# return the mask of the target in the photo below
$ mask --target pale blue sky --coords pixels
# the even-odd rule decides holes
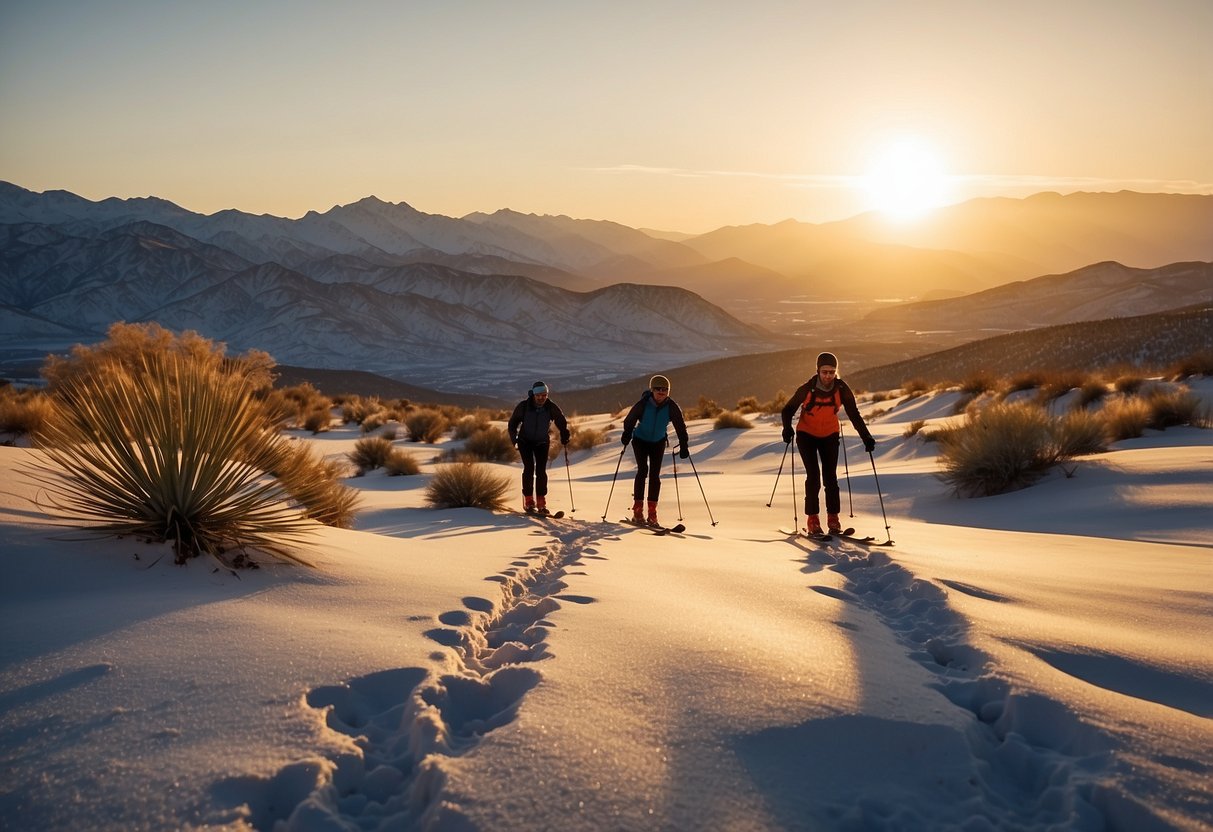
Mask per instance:
[[[452,216],[501,208],[615,220],[631,225],[702,232],[725,224],[842,218],[872,205],[873,194],[857,186],[890,142],[907,137],[930,149],[950,184],[950,198],[1054,190],[1134,190],[1213,193],[1213,2],[1205,0],[1007,2],[517,2],[64,2],[0,3],[0,178],[37,191],[62,188],[93,198],[155,195],[206,213],[228,208],[293,217],[371,195]]]

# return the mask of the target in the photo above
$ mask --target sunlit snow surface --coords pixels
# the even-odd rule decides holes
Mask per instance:
[[[200,561],[176,568],[164,548],[131,540],[83,542],[50,527],[13,471],[30,451],[1,447],[0,550],[5,577],[0,590],[0,829],[242,828],[333,829],[1200,829],[1213,823],[1213,659],[1207,647],[1213,610],[1213,433],[1180,427],[1126,442],[1018,493],[959,500],[936,477],[935,446],[902,434],[910,421],[949,419],[952,400],[945,394],[876,405],[889,410],[872,423],[885,521],[867,454],[848,442],[843,520],[893,548],[788,540],[777,530],[794,522],[788,466],[771,500],[785,447],[770,416],[743,432],[692,422],[692,462],[666,465],[661,517],[690,527],[684,536],[661,537],[615,523],[629,507],[633,459],[620,456],[618,420],[597,416],[611,443],[552,463],[549,501],[563,521],[423,508],[423,486],[438,448],[398,442],[425,463],[422,477],[350,479],[367,503],[354,531],[321,530],[312,553],[318,569],[273,566],[234,577]],[[344,428],[309,440],[333,455],[349,451],[359,434]]]

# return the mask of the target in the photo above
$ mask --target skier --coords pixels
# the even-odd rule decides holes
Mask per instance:
[[[855,396],[845,381],[837,376],[838,361],[834,353],[824,352],[817,357],[817,373],[797,389],[782,409],[783,441],[789,444],[794,437],[806,471],[804,507],[806,518],[806,531],[813,536],[823,534],[819,516],[820,507],[819,492],[824,482],[828,532],[837,533],[843,530],[838,516],[841,504],[837,473],[840,439],[840,424],[837,412],[843,407],[862,440],[864,448],[870,454],[874,449],[875,443],[857,407]],[[797,409],[801,407],[801,414],[794,431],[791,420]]]
[[[655,375],[651,378],[649,386],[624,419],[621,441],[624,446],[632,445],[638,468],[634,484],[632,522],[660,528],[657,512],[661,486],[660,471],[665,449],[668,445],[667,428],[672,423],[679,440],[679,457],[686,460],[689,456],[688,445],[689,439],[681,407],[669,396],[670,384],[668,378],[662,375]],[[646,480],[648,484],[647,519],[642,512]]]
[[[507,427],[511,443],[519,452],[523,463],[522,488],[525,513],[549,514],[546,504],[547,484],[547,467],[550,445],[550,425],[554,422],[559,432],[562,445],[567,446],[570,436],[566,418],[558,405],[549,399],[549,387],[542,381],[536,381],[530,389],[526,399],[518,403],[509,419]]]

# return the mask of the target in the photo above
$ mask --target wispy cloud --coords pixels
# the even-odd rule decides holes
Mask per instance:
[[[1131,190],[1150,192],[1213,194],[1213,183],[1187,179],[1075,177],[1019,174],[956,174],[943,177],[951,186],[965,190],[1016,191]],[[862,189],[867,181],[866,176],[855,174],[811,174],[729,170],[703,170],[622,164],[608,167],[586,168],[592,172],[611,174],[630,174],[684,178],[750,178],[782,182],[790,187],[812,189]]]

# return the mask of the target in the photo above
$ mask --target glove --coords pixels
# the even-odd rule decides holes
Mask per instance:
[[[784,428],[782,434],[783,440],[786,444],[791,442],[794,437],[794,430],[790,426]]]
[[[626,447],[630,442],[632,437],[630,431],[625,431],[621,437],[621,444]]]
[[[562,446],[567,446],[570,440],[570,433],[566,432],[562,433],[560,439]]]
[[[680,443],[678,455],[680,459],[684,459],[684,460],[689,458],[689,449],[685,443]]]
[[[872,453],[875,447],[876,442],[870,435],[863,438],[863,443],[865,451],[869,453]]]

